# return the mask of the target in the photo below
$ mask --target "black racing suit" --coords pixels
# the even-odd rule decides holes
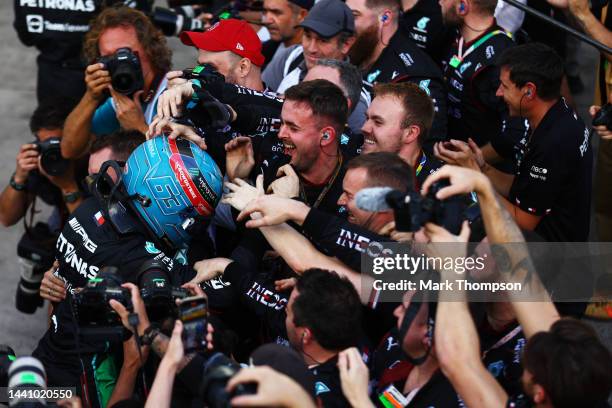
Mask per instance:
[[[38,58],[37,99],[40,104],[45,98],[61,96],[79,100],[85,91],[84,74],[85,65],[81,59],[82,41],[85,34],[89,29],[89,21],[95,17],[102,7],[103,0],[60,1],[14,0],[15,17],[13,25],[21,42],[27,46],[35,46],[40,52]]]
[[[193,270],[189,267],[177,265],[172,259],[155,247],[154,243],[147,241],[145,233],[136,233],[120,236],[103,213],[96,199],[92,197],[85,200],[69,218],[56,244],[56,257],[60,265],[55,274],[66,282],[67,299],[53,305],[52,323],[34,351],[32,355],[41,360],[47,372],[49,386],[65,386],[76,387],[80,395],[83,395],[82,386],[84,382],[88,384],[90,397],[94,406],[98,405],[95,390],[92,386],[96,379],[95,367],[100,361],[99,354],[106,352],[111,345],[107,338],[77,338],[79,331],[74,315],[75,309],[73,302],[76,289],[86,286],[87,281],[96,277],[101,268],[108,266],[118,267],[118,275],[126,282],[137,283],[140,269],[146,261],[157,261],[168,274],[173,285],[179,285],[193,276]],[[89,377],[82,381],[81,361]]]
[[[378,59],[364,74],[363,79],[372,84],[378,83],[399,82],[409,81],[416,84],[430,96],[434,104],[435,114],[430,134],[423,147],[429,151],[435,141],[446,140],[447,130],[447,110],[446,106],[447,100],[445,86],[441,70],[431,58],[410,39],[404,30],[398,29]]]

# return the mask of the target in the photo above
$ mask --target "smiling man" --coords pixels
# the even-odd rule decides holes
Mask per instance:
[[[279,56],[267,66],[262,78],[270,88],[280,93],[284,93],[288,88],[302,81],[308,70],[314,66],[317,60],[322,58],[340,60],[346,60],[349,51],[355,40],[354,36],[355,28],[353,16],[349,8],[340,0],[322,0],[313,6],[309,13],[300,25],[303,29],[301,45],[287,48],[284,54]]]
[[[388,152],[396,154],[412,167],[416,186],[418,189],[426,177],[441,166],[441,162],[434,157],[430,157],[423,151],[422,146],[427,140],[432,124],[434,112],[433,104],[429,96],[415,84],[406,82],[397,84],[377,84],[374,88],[375,97],[367,111],[366,120],[362,128],[364,139],[362,154],[377,152]]]
[[[344,177],[346,160],[339,149],[339,143],[348,115],[348,106],[346,98],[340,88],[328,81],[320,79],[301,83],[287,90],[281,114],[281,126],[278,137],[283,146],[286,157],[275,156],[263,163],[265,181],[269,182],[278,176],[276,171],[288,160],[300,178],[299,198],[310,206],[332,213],[339,213],[343,207],[336,204],[342,192],[342,181]]]

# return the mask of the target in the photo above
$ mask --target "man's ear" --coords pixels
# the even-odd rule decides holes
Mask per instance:
[[[320,141],[321,146],[326,146],[334,142],[336,138],[336,133],[335,129],[331,126],[327,126],[323,128],[322,128],[320,132],[321,136]]]
[[[300,24],[305,18],[308,14],[308,10],[301,7],[296,17],[297,24]]]
[[[247,58],[242,58],[239,63],[239,73],[240,77],[244,78],[245,77],[249,74],[252,67],[252,62]]]
[[[340,50],[343,55],[347,55],[350,49],[354,43],[356,39],[356,38],[354,35],[350,37],[341,45],[341,50]]]
[[[411,125],[409,126],[403,130],[402,139],[402,144],[410,144],[416,142],[420,134],[420,127],[416,125]]]
[[[546,392],[542,386],[538,384],[534,384],[533,387],[533,401],[537,404],[542,404],[546,401],[547,397]]]

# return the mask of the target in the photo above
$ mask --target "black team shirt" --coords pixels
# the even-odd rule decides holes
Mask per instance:
[[[590,134],[583,122],[569,106],[561,99],[551,107],[535,130],[528,135],[527,140],[523,140],[523,154],[519,157],[518,170],[510,190],[509,201],[524,211],[542,218],[534,231],[549,241],[581,242],[588,239],[590,216],[592,172],[592,149],[590,143]]]

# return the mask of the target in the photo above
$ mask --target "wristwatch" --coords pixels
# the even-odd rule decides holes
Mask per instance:
[[[15,177],[15,173],[13,173],[10,179],[10,186],[17,191],[23,191],[27,190],[27,185],[25,184],[17,183],[14,178]]]
[[[80,197],[81,199],[81,193],[80,191],[77,191],[73,192],[67,193],[63,195],[64,201],[67,203],[75,203]]]
[[[154,326],[149,326],[144,332],[142,336],[140,338],[140,344],[144,346],[150,346],[155,338],[160,332],[159,328],[158,328]]]

